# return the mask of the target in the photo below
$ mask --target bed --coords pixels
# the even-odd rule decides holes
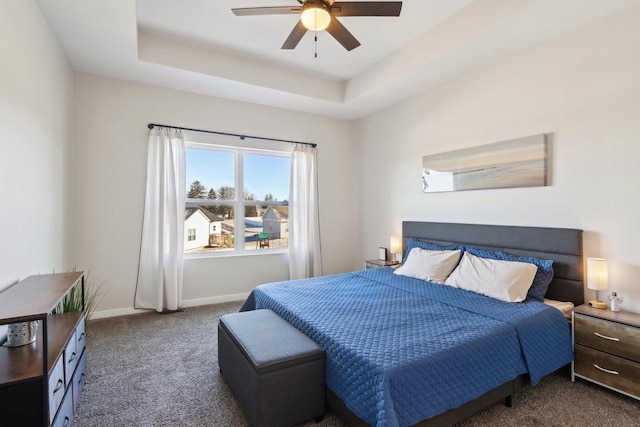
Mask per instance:
[[[508,303],[460,289],[393,274],[391,267],[302,280],[274,283],[259,286],[250,295],[241,310],[269,308],[316,341],[327,353],[327,395],[329,403],[349,425],[401,426],[410,425],[450,425],[479,410],[504,398],[509,399],[517,389],[529,383],[535,384],[543,377],[569,363],[573,357],[569,327],[561,311],[540,302]],[[487,250],[501,250],[512,254],[553,260],[554,275],[545,298],[581,304],[583,300],[582,265],[582,234],[580,230],[527,227],[415,222],[403,222],[404,242],[415,239],[445,246],[460,245]]]

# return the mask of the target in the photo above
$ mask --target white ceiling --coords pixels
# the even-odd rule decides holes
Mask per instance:
[[[297,0],[44,0],[36,0],[74,70],[222,97],[348,119],[356,119],[388,107],[418,92],[435,87],[639,3],[640,0],[404,0],[401,17],[344,17],[339,19],[363,45],[349,53],[326,32],[318,32],[318,58],[314,58],[313,34],[308,32],[295,50],[281,50],[281,46],[297,21],[296,15],[236,16],[230,10],[237,7],[296,6]]]

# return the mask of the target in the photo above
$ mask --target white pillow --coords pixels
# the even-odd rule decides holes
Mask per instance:
[[[528,263],[480,258],[465,252],[458,266],[443,284],[471,291],[507,302],[520,302],[526,299],[527,294],[537,270],[537,266]]]
[[[428,281],[439,283],[443,283],[455,268],[460,258],[460,250],[431,251],[415,247],[410,252],[404,264],[400,267],[394,270],[394,274],[402,275]]]

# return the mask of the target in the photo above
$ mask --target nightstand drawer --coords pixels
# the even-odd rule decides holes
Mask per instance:
[[[576,313],[574,317],[574,335],[575,343],[586,346],[635,361],[640,361],[640,329],[635,327],[582,315]]]
[[[600,383],[607,386],[632,395],[636,397],[640,396],[640,364],[628,360],[579,345],[575,345],[575,353],[574,368],[575,374]]]

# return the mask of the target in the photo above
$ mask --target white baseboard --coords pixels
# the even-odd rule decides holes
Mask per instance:
[[[187,300],[183,300],[182,307],[189,307],[205,305],[224,303],[228,302],[237,301],[241,301],[246,300],[250,293],[239,293],[241,294],[236,294],[221,296],[210,297],[197,299]]]
[[[188,300],[184,300],[182,303],[182,307],[192,307],[206,305],[216,304],[235,301],[240,301],[244,300],[248,297],[249,293],[237,294],[211,297]],[[92,314],[91,319],[96,319],[120,316],[141,313],[148,312],[151,310],[128,308],[121,308],[119,309],[104,310],[96,311]]]
[[[114,309],[96,311],[91,315],[91,319],[96,319],[112,317],[141,313],[148,312],[149,310],[138,309],[130,308],[122,308],[118,309]]]

